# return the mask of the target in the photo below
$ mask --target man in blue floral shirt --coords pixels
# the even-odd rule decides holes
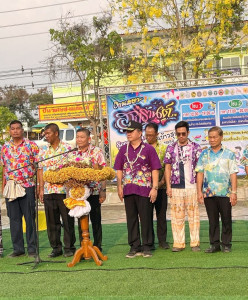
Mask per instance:
[[[245,167],[246,174],[248,175],[248,144],[246,148],[243,152],[243,154],[240,160],[241,164]]]
[[[208,139],[211,147],[203,151],[196,166],[197,178],[197,190],[199,203],[205,203],[206,208],[209,220],[209,227],[210,247],[204,251],[207,253],[214,253],[220,251],[220,234],[219,215],[221,216],[222,224],[222,232],[221,236],[222,240],[222,252],[231,252],[232,226],[232,221],[231,212],[232,206],[236,205],[237,201],[237,177],[238,169],[235,157],[235,153],[228,149],[222,146],[223,132],[221,128],[216,126],[208,130]]]
[[[187,210],[190,233],[190,245],[193,252],[200,251],[199,244],[200,246],[199,232],[200,226],[198,202],[197,201],[196,178],[196,174],[194,170],[201,152],[201,146],[189,140],[189,125],[186,121],[181,121],[175,125],[175,129],[177,137],[177,141],[170,144],[167,148],[164,160],[165,164],[165,176],[167,191],[167,196],[168,194],[171,210],[171,222],[173,237],[174,241],[172,251],[177,252],[182,251],[185,247],[185,214]]]

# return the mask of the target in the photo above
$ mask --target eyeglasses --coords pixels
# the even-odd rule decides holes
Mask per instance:
[[[176,136],[178,137],[183,136],[185,137],[187,134],[187,132],[184,132],[180,133],[176,132]]]

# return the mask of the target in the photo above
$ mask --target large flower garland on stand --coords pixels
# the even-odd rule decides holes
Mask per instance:
[[[64,184],[69,190],[69,198],[64,200],[66,207],[70,209],[69,216],[80,218],[80,223],[82,231],[82,240],[80,249],[76,251],[72,262],[68,264],[68,267],[73,267],[76,263],[80,262],[82,258],[87,259],[93,258],[97,265],[102,265],[102,261],[107,260],[107,257],[102,254],[98,247],[94,246],[89,238],[89,222],[88,215],[90,211],[90,203],[86,200],[90,195],[90,190],[86,184],[92,181],[98,181],[110,180],[115,177],[115,171],[109,167],[105,167],[101,170],[87,167],[87,165],[80,163],[70,163],[70,164],[62,166],[55,170],[49,170],[44,173],[44,181],[54,184]]]

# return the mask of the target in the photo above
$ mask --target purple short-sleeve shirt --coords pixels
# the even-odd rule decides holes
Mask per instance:
[[[127,152],[127,144],[121,147],[115,161],[114,168],[117,170],[123,170],[123,190],[124,196],[135,194],[141,196],[148,197],[152,186],[152,171],[161,169],[161,164],[155,149],[150,145],[146,143],[142,142],[135,150],[130,143],[128,149],[128,155]]]

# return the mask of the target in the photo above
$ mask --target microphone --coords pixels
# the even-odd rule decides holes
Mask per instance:
[[[72,151],[78,151],[78,148],[76,147],[72,149],[64,153],[74,152]]]

